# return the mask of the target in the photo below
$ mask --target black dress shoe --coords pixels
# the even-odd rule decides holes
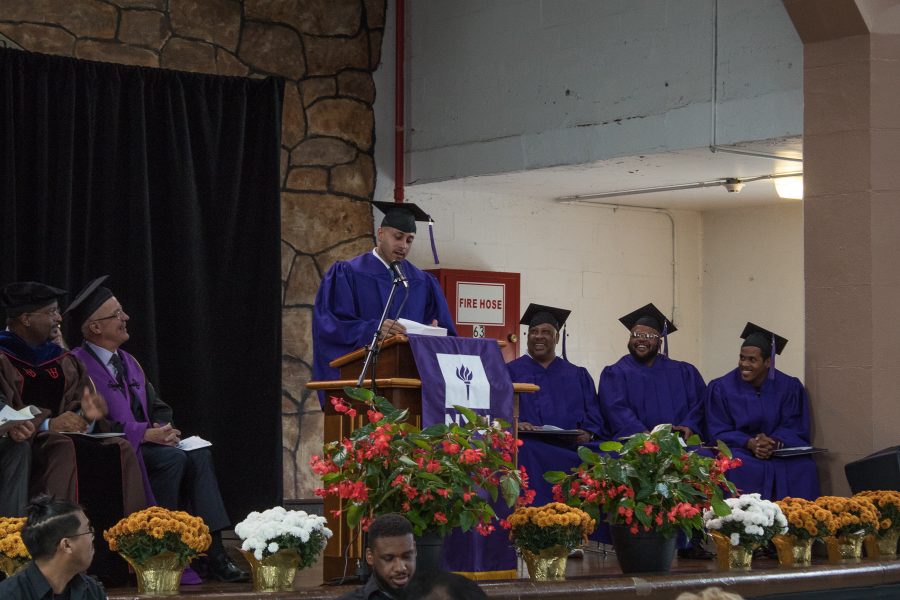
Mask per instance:
[[[693,560],[711,560],[716,555],[708,551],[698,544],[692,543],[690,547],[678,550],[678,554],[679,558]]]
[[[230,583],[235,583],[246,582],[250,580],[250,574],[238,568],[227,554],[208,558],[208,578]]]

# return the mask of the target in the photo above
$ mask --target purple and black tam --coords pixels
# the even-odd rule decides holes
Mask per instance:
[[[416,222],[432,222],[432,218],[417,205],[413,203],[402,203],[379,201],[374,201],[371,203],[385,215],[381,223],[381,227],[392,227],[406,233],[416,233]]]
[[[566,333],[562,330],[571,312],[570,310],[538,304],[530,303],[520,321],[520,324],[528,326],[530,328],[543,324],[548,324],[555,328],[558,333],[561,333],[562,343],[562,358],[567,361],[566,348]]]
[[[775,375],[775,355],[781,354],[788,341],[787,339],[767,329],[761,327],[748,321],[740,337],[744,339],[741,347],[755,347],[759,348],[764,359],[772,358],[769,370],[768,379],[774,379]]]
[[[0,305],[5,309],[7,318],[13,318],[25,313],[31,312],[57,302],[68,295],[68,291],[34,281],[24,281],[7,284],[0,292]]]
[[[101,285],[109,276],[103,275],[91,281],[78,293],[65,312],[64,318],[72,324],[75,328],[80,328],[101,305],[114,295],[111,290]]]
[[[667,335],[677,331],[676,327],[654,304],[650,303],[618,319],[630,332],[638,325],[649,327],[658,332],[662,338],[662,353],[668,356],[668,350]]]

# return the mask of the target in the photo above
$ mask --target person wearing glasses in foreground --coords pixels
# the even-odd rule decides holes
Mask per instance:
[[[66,311],[66,315],[80,331],[85,343],[72,350],[72,354],[82,361],[109,408],[110,431],[123,433],[138,453],[138,461],[146,482],[147,502],[175,510],[188,508],[182,501],[188,502],[192,513],[201,517],[210,529],[212,542],[205,559],[208,577],[227,582],[249,581],[249,574],[238,568],[226,553],[220,532],[231,525],[219,488],[209,446],[186,451],[178,447],[182,434],[173,424],[173,409],[160,399],[151,383],[146,379],[142,368],[134,357],[119,347],[130,339],[128,328],[129,316],[111,290],[101,285],[109,276],[103,276],[95,279],[82,289]],[[186,571],[181,583],[188,584],[201,583],[195,572]]]
[[[7,600],[54,600],[60,598],[71,600],[104,600],[108,597],[102,585],[83,573],[91,564],[94,554],[94,529],[80,506],[64,500],[57,500],[49,495],[40,495],[32,500],[27,509],[27,520],[21,532],[22,539],[33,560],[21,571],[0,583],[0,598]]]
[[[703,410],[706,385],[698,370],[691,364],[669,358],[667,350],[667,335],[676,332],[676,326],[650,303],[619,319],[629,331],[628,353],[614,364],[604,368],[599,379],[598,397],[601,411],[608,429],[614,439],[652,430],[657,424],[669,424],[686,439],[696,433],[702,435],[704,423]],[[678,550],[681,558],[707,559],[712,557],[696,540],[691,546]]]

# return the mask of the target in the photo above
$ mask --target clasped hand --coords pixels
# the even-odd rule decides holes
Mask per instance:
[[[152,427],[148,427],[144,435],[143,441],[153,443],[170,446],[175,446],[181,441],[180,436],[181,432],[168,423],[161,425],[155,422]]]
[[[772,454],[777,448],[777,444],[776,440],[760,432],[759,434],[747,441],[747,449],[756,457],[763,460],[771,458]]]

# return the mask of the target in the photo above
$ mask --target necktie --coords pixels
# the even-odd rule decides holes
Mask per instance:
[[[136,420],[141,421],[145,420],[144,412],[139,400],[135,394],[133,394],[125,379],[125,371],[123,363],[119,354],[115,353],[110,358],[109,363],[113,368],[117,383],[121,386],[123,391],[129,398],[131,410]]]

